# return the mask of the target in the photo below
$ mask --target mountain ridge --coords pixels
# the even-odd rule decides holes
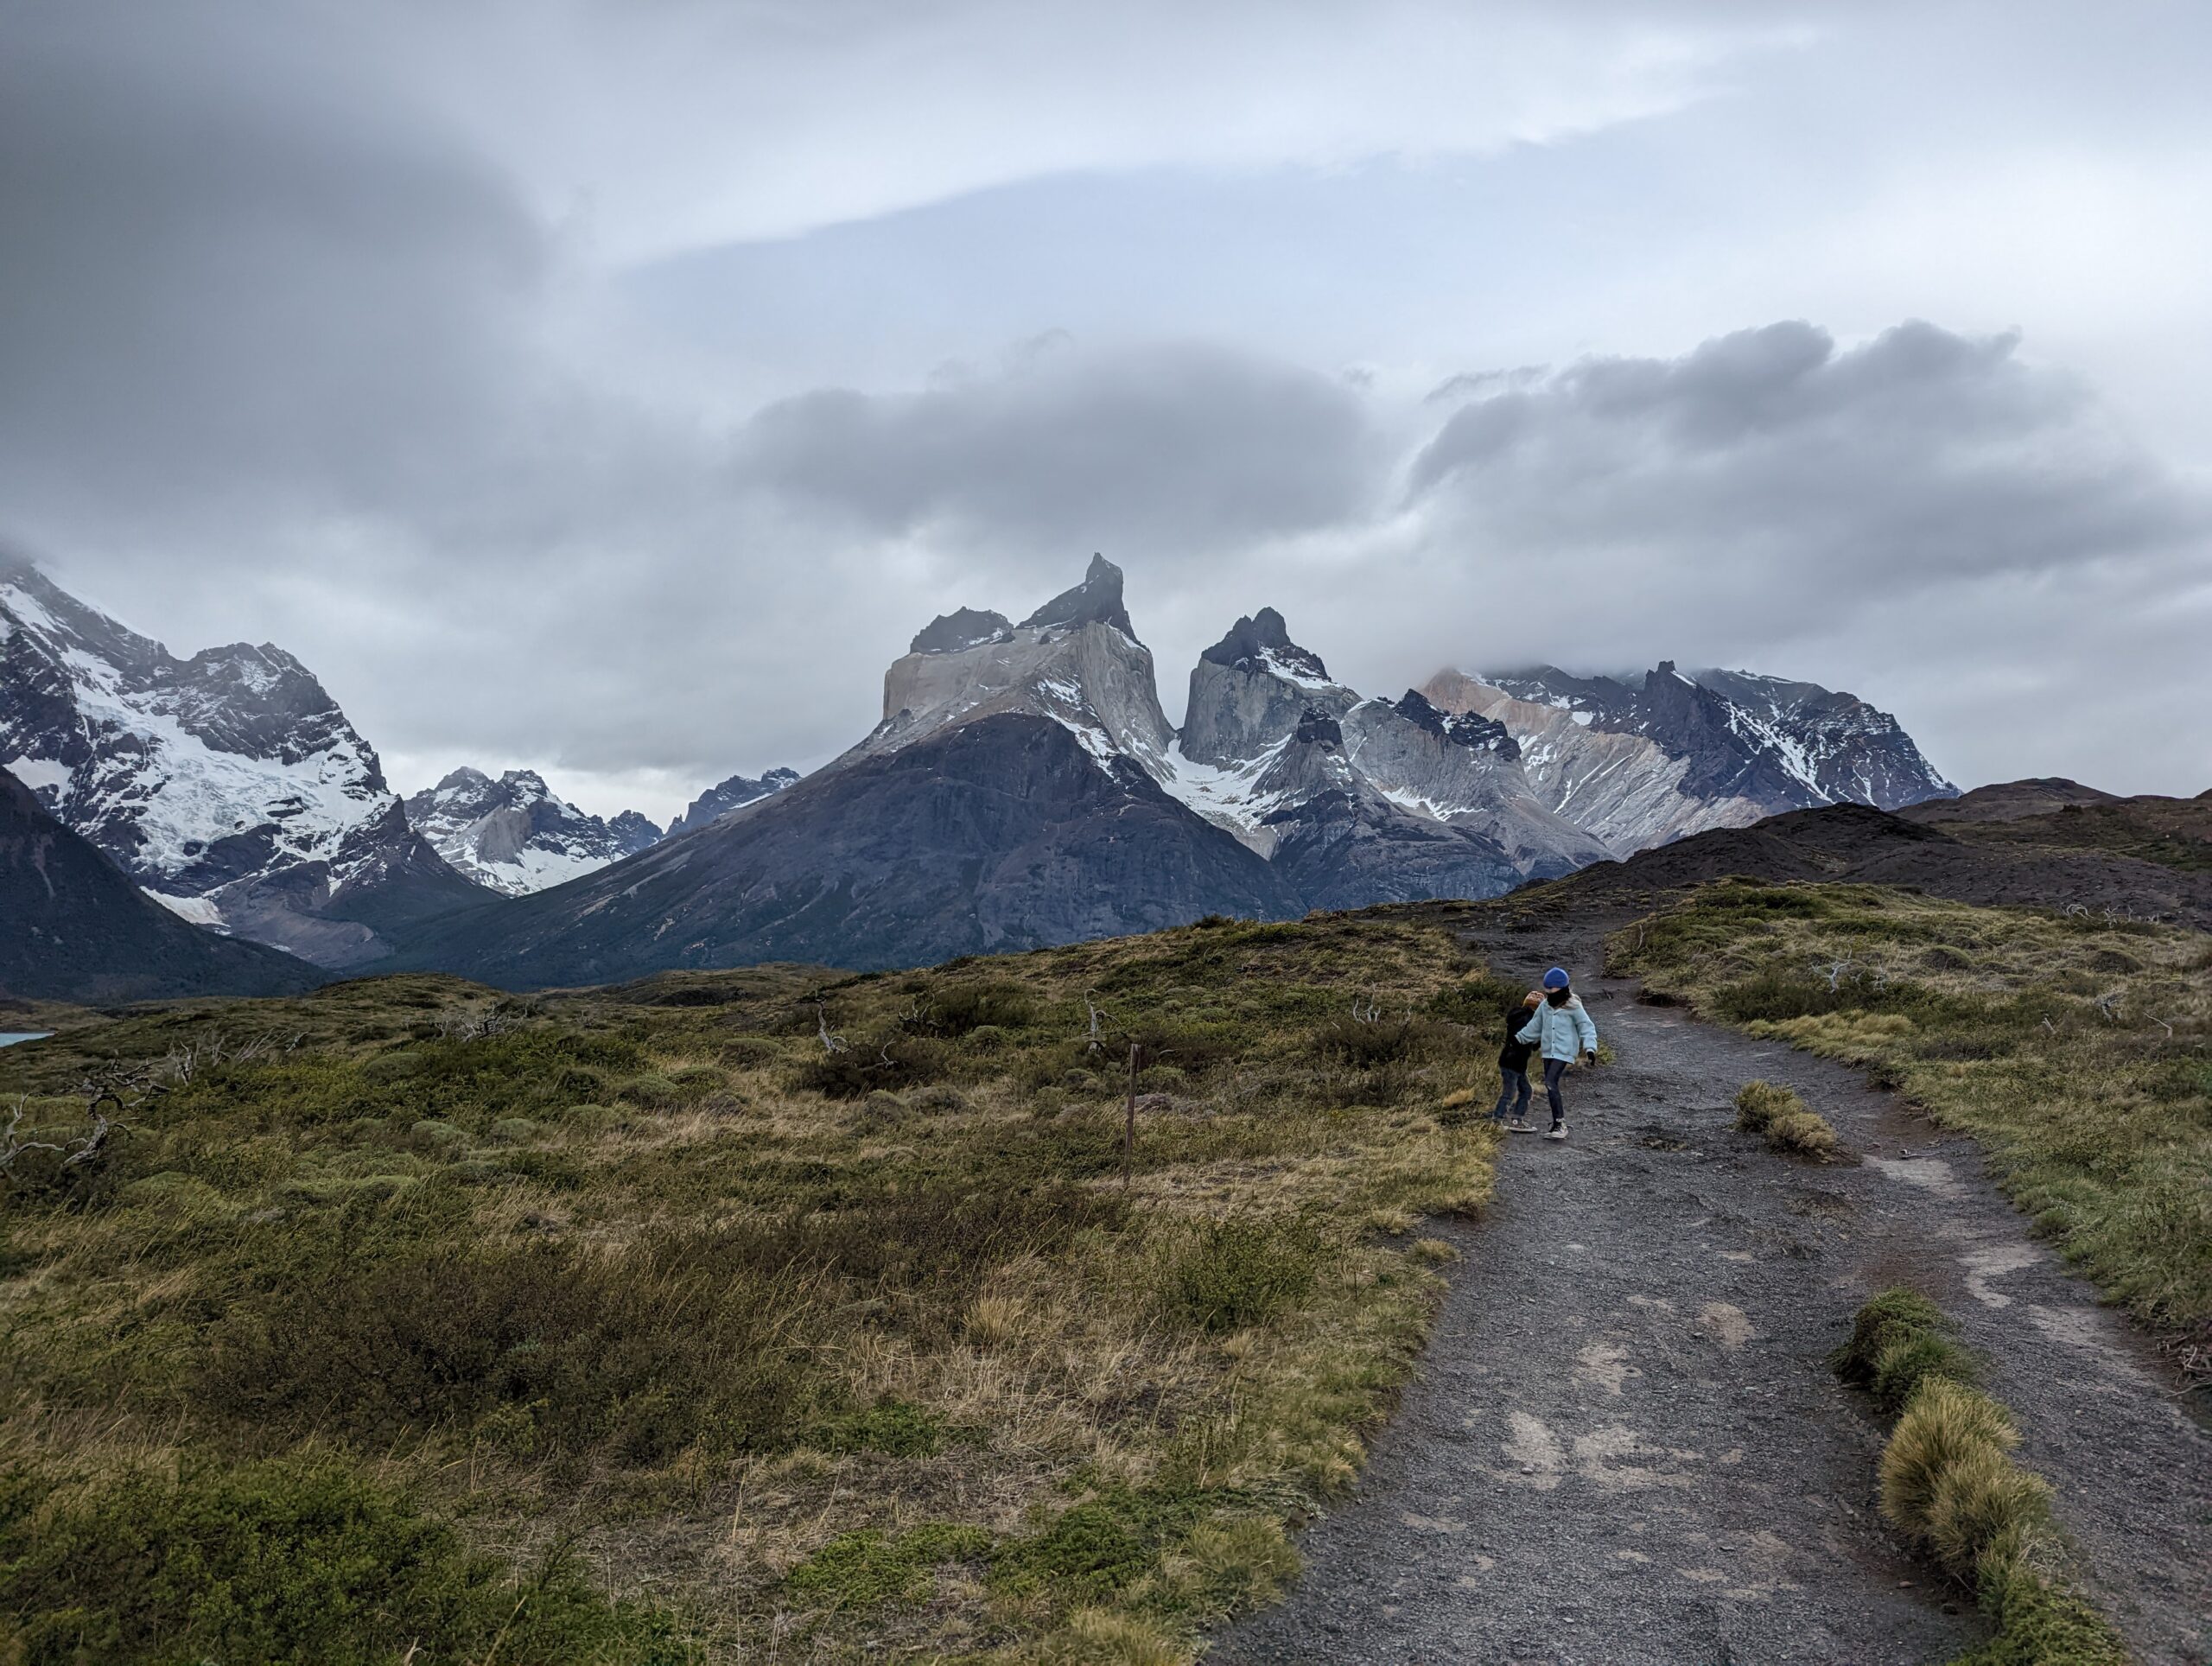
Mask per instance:
[[[137,882],[187,914],[337,969],[369,965],[391,951],[381,923],[416,918],[467,902],[468,884],[410,830],[373,750],[302,661],[272,645],[226,644],[183,658],[67,594],[22,557],[0,550],[0,763],[36,794],[43,808],[105,852]]]
[[[305,962],[256,943],[227,938],[187,922],[142,892],[108,855],[52,816],[32,791],[5,769],[0,769],[0,992],[14,996],[92,1004],[206,995],[273,995],[303,992],[322,982],[324,975]]]

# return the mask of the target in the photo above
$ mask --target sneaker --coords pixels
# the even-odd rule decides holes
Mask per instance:
[[[1565,1140],[1567,1136],[1567,1129],[1564,1121],[1553,1123],[1546,1134],[1547,1139],[1556,1140]]]
[[[1508,1132],[1533,1132],[1537,1131],[1535,1126],[1523,1119],[1517,1119],[1505,1125]]]

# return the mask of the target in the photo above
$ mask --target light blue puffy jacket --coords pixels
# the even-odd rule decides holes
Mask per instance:
[[[1527,1026],[1518,1033],[1518,1040],[1537,1046],[1541,1058],[1570,1061],[1585,1051],[1594,1052],[1599,1044],[1597,1030],[1579,997],[1572,995],[1562,1004],[1554,1008],[1548,1000],[1541,1004]]]

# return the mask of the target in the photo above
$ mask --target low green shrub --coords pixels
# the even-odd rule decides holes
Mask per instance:
[[[1149,1571],[1155,1557],[1150,1533],[1140,1530],[1145,1524],[1107,1499],[1077,1504],[1058,1516],[1040,1534],[1002,1546],[993,1569],[992,1583],[1018,1595],[1050,1589],[1074,1600],[1096,1601],[1129,1585]]]
[[[1261,1323],[1303,1299],[1315,1283],[1322,1247],[1316,1235],[1299,1224],[1232,1218],[1205,1225],[1173,1264],[1168,1285],[1171,1304],[1185,1319],[1206,1330],[1223,1333]]]
[[[1529,992],[1521,983],[1486,970],[1446,987],[1429,1001],[1427,1010],[1433,1017],[1477,1028],[1485,1034],[1501,1031],[1507,1011],[1519,1008]]]
[[[1363,1070],[1408,1061],[1421,1056],[1424,1037],[1421,1026],[1412,1015],[1403,1014],[1392,1018],[1379,1017],[1369,1021],[1342,1016],[1317,1027],[1312,1044],[1317,1055]]]
[[[574,1661],[664,1666],[703,1658],[666,1616],[598,1596],[562,1555],[550,1559],[531,1579],[518,1579],[499,1561],[470,1553],[454,1528],[333,1457],[306,1456],[236,1465],[139,1469],[59,1485],[20,1469],[0,1473],[0,1656],[25,1666],[153,1666],[197,1661],[314,1661],[320,1666],[385,1666],[402,1656],[427,1666],[461,1666],[484,1659],[495,1645],[505,1666],[563,1666]]]
[[[838,1051],[822,1051],[794,1072],[793,1085],[834,1099],[861,1099],[877,1091],[893,1091],[935,1082],[945,1073],[948,1055],[944,1044],[926,1036],[894,1033],[887,1038],[854,1041]]]
[[[899,1457],[935,1456],[944,1447],[947,1428],[942,1417],[923,1408],[896,1400],[886,1400],[874,1406],[826,1421],[810,1435],[808,1444],[833,1453],[871,1452]]]
[[[982,1560],[988,1555],[994,1541],[988,1529],[947,1523],[928,1523],[889,1537],[874,1529],[839,1534],[785,1576],[788,1588],[805,1598],[838,1609],[863,1608],[893,1603],[910,1605],[927,1600],[934,1587],[934,1569],[945,1564]]]

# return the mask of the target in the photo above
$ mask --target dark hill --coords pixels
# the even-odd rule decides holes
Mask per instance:
[[[1731,875],[1778,881],[1846,881],[1904,887],[1970,904],[2108,909],[2139,918],[2155,916],[2212,930],[2212,805],[2167,798],[2094,799],[2041,816],[2009,814],[2018,797],[1985,788],[1984,806],[2005,812],[2000,818],[1930,824],[1916,812],[1893,814],[1852,804],[1790,812],[1740,829],[1715,830],[1639,854],[1624,862],[1599,864],[1548,885],[1541,893],[1548,901],[1624,901]]]
[[[2008,821],[2048,816],[2066,808],[2120,802],[2116,796],[2064,778],[2031,778],[1982,786],[1954,798],[1929,800],[1898,811],[1907,818],[1932,824]]]
[[[324,981],[317,969],[278,951],[194,926],[148,898],[105,853],[54,818],[14,776],[0,770],[0,989],[16,996],[93,1004],[196,995],[267,995],[301,993]]]
[[[1266,862],[1228,834],[1192,816],[1127,760],[1096,760],[1064,725],[1042,717],[1005,713],[820,774],[632,858],[554,888],[434,924],[404,951],[400,965],[451,971],[512,988],[611,982],[665,971],[788,960],[867,970],[932,963],[960,954],[1020,950],[1185,924],[1210,913],[1281,919],[1303,912],[1303,903]]]

